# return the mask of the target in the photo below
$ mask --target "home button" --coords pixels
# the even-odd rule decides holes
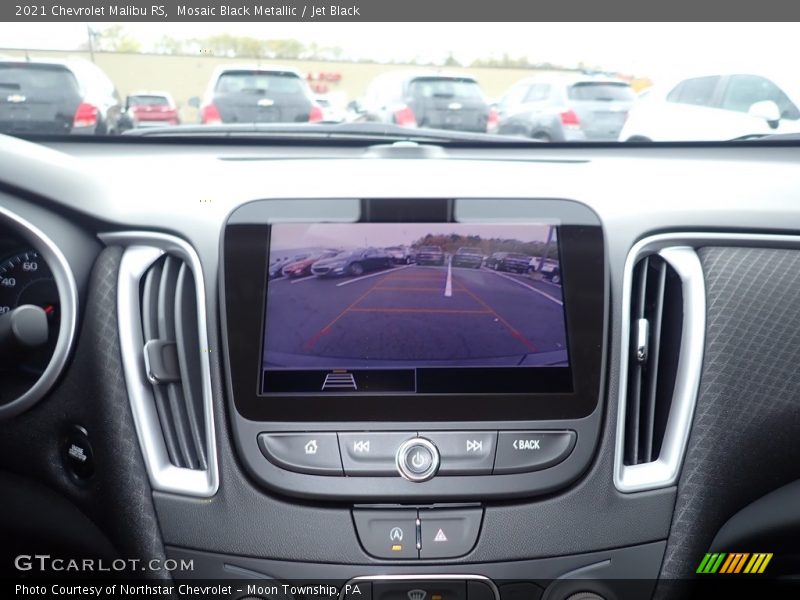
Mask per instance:
[[[258,443],[262,452],[269,461],[284,469],[301,473],[321,475],[343,475],[338,442],[337,433],[318,432],[314,433],[263,433],[258,436]]]

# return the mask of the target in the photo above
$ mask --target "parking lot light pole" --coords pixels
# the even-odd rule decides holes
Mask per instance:
[[[548,233],[546,242],[543,250],[542,255],[536,268],[536,273],[541,273],[543,268],[544,262],[548,256],[553,237],[555,230],[554,226],[548,226]]]
[[[87,35],[88,47],[90,55],[91,61],[93,63],[95,63],[94,44],[94,38],[93,40],[95,34],[90,25],[86,22]]]

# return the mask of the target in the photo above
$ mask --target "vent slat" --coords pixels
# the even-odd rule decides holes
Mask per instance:
[[[142,317],[143,334],[145,342],[158,338],[158,300],[163,262],[159,261],[148,270],[144,280],[141,305]]]
[[[206,469],[206,460],[203,442],[205,432],[202,402],[202,391],[200,386],[201,374],[201,367],[197,344],[199,338],[195,283],[191,271],[186,264],[182,264],[177,278],[174,311],[176,315],[176,337],[179,363],[182,376],[182,389],[189,423],[199,468]]]
[[[158,323],[158,339],[165,341],[175,341],[175,317],[174,306],[178,273],[182,262],[174,257],[168,256],[164,259],[163,268],[158,293],[157,319]],[[196,468],[191,437],[189,431],[190,426],[183,396],[178,383],[167,384],[167,395],[178,448],[182,464],[190,468]]]
[[[628,412],[626,424],[626,433],[625,456],[627,464],[637,464],[639,453],[639,428],[640,414],[643,364],[638,361],[632,361],[629,372],[628,391]],[[644,317],[645,312],[646,284],[646,276],[650,259],[645,257],[634,268],[635,283],[633,288],[631,314],[631,323],[634,324]],[[637,332],[633,332],[630,342],[631,346],[629,355],[635,356],[637,343]]]
[[[185,404],[185,400],[182,389],[179,384],[167,384],[167,394],[177,437],[178,446],[182,457],[187,467],[192,469],[197,468],[197,463],[195,459],[193,444],[190,432],[190,425]]]
[[[160,260],[150,267],[145,276],[141,296],[141,312],[143,339],[145,343],[151,340],[158,339],[158,316],[159,294],[163,269],[163,260]],[[162,431],[165,445],[170,462],[178,466],[185,466],[177,441],[177,435],[166,390],[158,386],[154,386],[154,401]]]
[[[177,441],[177,433],[176,433],[170,405],[166,390],[159,386],[154,386],[154,391],[155,405],[161,426],[167,452],[171,463],[177,466],[183,467],[187,465],[183,460]]]
[[[628,465],[647,463],[657,460],[668,417],[677,366],[682,324],[682,296],[680,280],[670,265],[660,255],[651,255],[641,259],[634,267],[629,314],[630,331],[624,450],[624,463]]]
[[[163,380],[151,379],[154,400],[169,460],[175,466],[192,469],[207,469],[207,462],[204,443],[206,427],[203,421],[199,339],[196,298],[197,291],[191,269],[179,258],[167,254],[151,266],[143,279],[141,291],[141,311],[143,342],[151,351],[155,348],[175,348],[180,378],[173,375]]]
[[[175,328],[174,299],[176,291],[176,285],[179,267],[181,263],[179,260],[169,256],[164,260],[163,269],[158,292],[157,316],[158,326],[158,339],[174,341],[175,337]]]
[[[652,296],[652,305],[648,307],[651,311],[648,343],[649,355],[646,363],[649,365],[646,390],[641,400],[641,423],[640,442],[641,446],[640,457],[642,462],[651,462],[653,458],[653,436],[656,396],[659,377],[658,365],[660,356],[663,307],[667,270],[667,265],[663,260],[658,262]]]

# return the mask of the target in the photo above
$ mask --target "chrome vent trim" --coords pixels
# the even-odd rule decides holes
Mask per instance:
[[[705,320],[706,310],[704,278],[702,268],[693,245],[687,245],[683,236],[663,235],[645,239],[636,244],[627,257],[623,276],[620,365],[614,480],[616,488],[622,492],[635,492],[671,486],[677,482],[691,428],[701,373],[705,339]],[[632,465],[625,465],[625,444],[629,370],[630,361],[639,359],[631,355],[631,328],[630,315],[634,269],[641,259],[654,253],[667,263],[680,278],[682,289],[683,316],[677,368],[670,409],[659,454],[653,461]]]
[[[138,438],[153,490],[198,497],[210,497],[216,494],[219,486],[218,467],[209,362],[204,278],[199,258],[191,245],[179,238],[165,234],[149,232],[116,232],[99,235],[105,244],[124,246],[118,281],[118,320],[123,369]],[[194,278],[196,294],[198,348],[202,402],[202,415],[205,426],[205,469],[194,469],[175,466],[169,456],[155,403],[153,383],[148,378],[144,357],[140,292],[142,280],[153,265],[167,254],[183,261],[191,271]]]

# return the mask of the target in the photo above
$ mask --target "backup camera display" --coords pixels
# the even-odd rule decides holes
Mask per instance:
[[[275,224],[270,230],[261,384],[261,394],[448,393],[472,393],[569,392],[571,385],[557,228],[547,224],[406,224],[363,223],[357,224]]]

